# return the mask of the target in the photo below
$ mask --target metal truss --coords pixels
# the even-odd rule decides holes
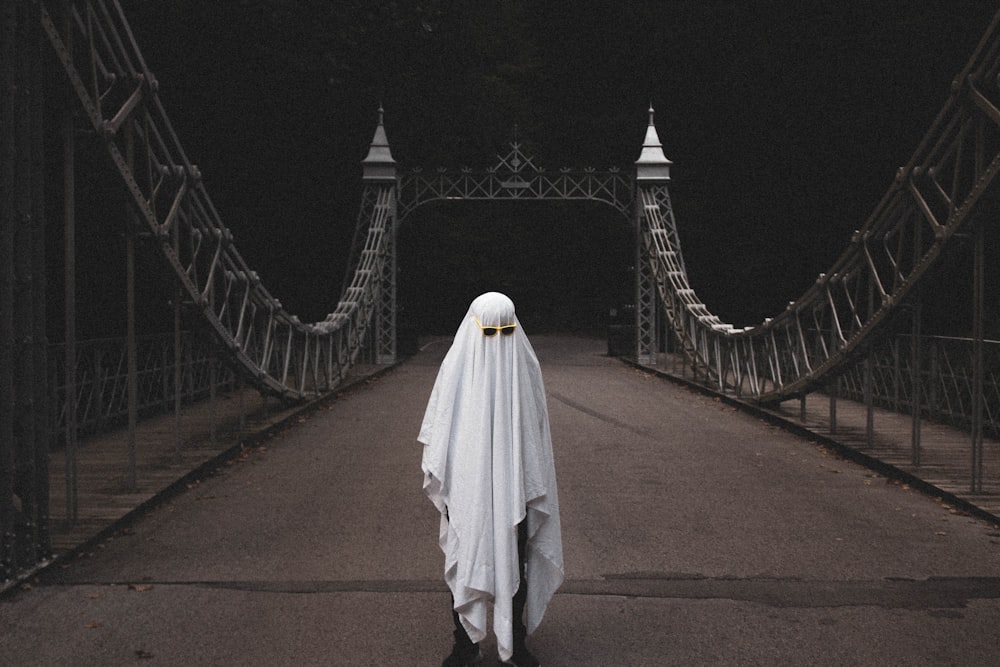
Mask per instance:
[[[353,365],[365,342],[369,324],[374,317],[386,318],[391,322],[395,321],[394,313],[384,313],[386,301],[394,303],[395,265],[394,251],[395,223],[395,191],[392,182],[365,186],[355,236],[364,240],[353,273],[352,281],[344,291],[336,310],[315,326],[316,331],[337,332],[347,340],[339,349],[352,356],[337,359],[342,367]],[[382,358],[383,363],[394,360],[395,339],[388,343],[380,337],[379,353],[384,357],[391,354],[391,359]],[[382,286],[387,273],[392,273],[389,289]],[[393,346],[387,350],[385,344]]]
[[[676,228],[665,185],[640,189],[640,240],[642,256],[646,258],[673,334],[692,361],[704,368],[710,381],[720,389],[768,403],[807,393],[843,369],[864,352],[919,283],[931,279],[929,273],[961,230],[970,229],[980,235],[995,222],[979,214],[1000,191],[995,181],[1000,164],[1000,41],[997,15],[966,67],[954,81],[953,92],[909,162],[900,169],[889,190],[831,268],[781,314],[756,327],[736,328],[719,320],[704,307],[688,284]]]
[[[515,141],[510,144],[511,150],[504,156],[498,156],[498,163],[484,171],[475,171],[464,167],[459,173],[441,168],[431,175],[418,168],[399,177],[399,218],[404,219],[416,208],[430,201],[441,200],[580,200],[598,201],[610,205],[628,219],[631,215],[633,196],[632,176],[613,168],[607,171],[562,169],[554,173],[535,166],[532,158],[522,152],[520,143]]]
[[[260,390],[295,400],[327,390],[339,383],[358,352],[378,300],[384,261],[385,211],[392,194],[381,190],[362,206],[360,216],[371,216],[365,261],[333,313],[320,325],[305,324],[286,311],[241,257],[230,229],[223,224],[200,178],[200,172],[184,152],[158,96],[156,79],[147,67],[117,1],[93,0],[71,3],[68,17],[49,11],[50,2],[35,0],[45,33],[67,75],[93,131],[103,138],[112,163],[128,193],[137,220],[133,230],[157,245],[191,306],[197,310],[227,355]]]

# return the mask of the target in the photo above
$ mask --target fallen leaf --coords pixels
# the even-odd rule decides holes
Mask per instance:
[[[128,589],[138,592],[145,592],[150,590],[154,588],[154,586],[150,584],[130,584]]]
[[[103,624],[99,622],[93,621],[88,623],[83,626],[87,629],[98,629],[103,627]]]

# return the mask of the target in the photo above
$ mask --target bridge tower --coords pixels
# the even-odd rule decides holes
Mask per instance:
[[[377,364],[393,364],[397,358],[396,325],[396,277],[397,259],[396,240],[398,227],[396,163],[392,156],[384,127],[384,110],[380,106],[378,123],[367,155],[363,161],[363,195],[360,221],[371,219],[370,209],[376,207],[379,201],[385,202],[386,215],[380,217],[387,227],[382,248],[384,261],[378,263],[381,273],[377,280],[380,287],[377,294],[372,329],[374,334],[375,360]],[[355,238],[355,246],[365,240]]]
[[[654,124],[654,108],[649,107],[649,121],[640,155],[636,162],[636,191],[633,207],[634,222],[636,231],[636,351],[638,363],[646,365],[654,365],[659,347],[657,320],[657,289],[650,259],[642,241],[644,235],[650,233],[643,207],[654,203],[672,219],[672,212],[668,188],[671,162],[665,155]]]

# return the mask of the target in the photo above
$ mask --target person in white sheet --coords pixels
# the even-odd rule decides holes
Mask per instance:
[[[557,490],[546,401],[541,371],[533,349],[515,315],[514,303],[504,294],[489,292],[474,299],[440,368],[431,393],[418,438],[423,445],[424,490],[441,515],[438,541],[445,556],[444,576],[452,594],[455,644],[443,667],[473,664],[482,658],[479,643],[486,637],[488,604],[493,604],[493,627],[501,662],[518,667],[536,667],[539,663],[525,646],[525,639],[537,628],[553,595],[563,581],[564,571]]]

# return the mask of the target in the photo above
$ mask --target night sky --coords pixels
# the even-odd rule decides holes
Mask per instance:
[[[881,197],[947,98],[951,80],[965,64],[995,12],[995,3],[967,0],[812,3],[779,2],[502,0],[401,2],[274,0],[152,2],[122,2],[177,132],[244,256],[286,308],[307,321],[321,319],[338,301],[361,188],[361,166],[382,104],[392,153],[402,168],[486,167],[505,151],[514,129],[539,166],[631,169],[638,156],[651,102],[665,153],[673,161],[671,193],[692,286],[713,312],[736,325],[753,324],[782,310],[834,261]],[[632,234],[617,212],[595,204],[496,204],[431,205],[413,213],[400,233],[400,294],[404,325],[435,333],[451,332],[471,297],[488,289],[508,291],[531,330],[599,330],[609,308],[631,299]],[[125,264],[96,221],[93,236],[82,231],[81,254],[104,266]],[[167,298],[150,259],[143,298],[151,313],[164,313]],[[85,333],[120,334],[106,317],[99,323],[80,322]],[[80,299],[85,314],[88,287],[84,279]]]

